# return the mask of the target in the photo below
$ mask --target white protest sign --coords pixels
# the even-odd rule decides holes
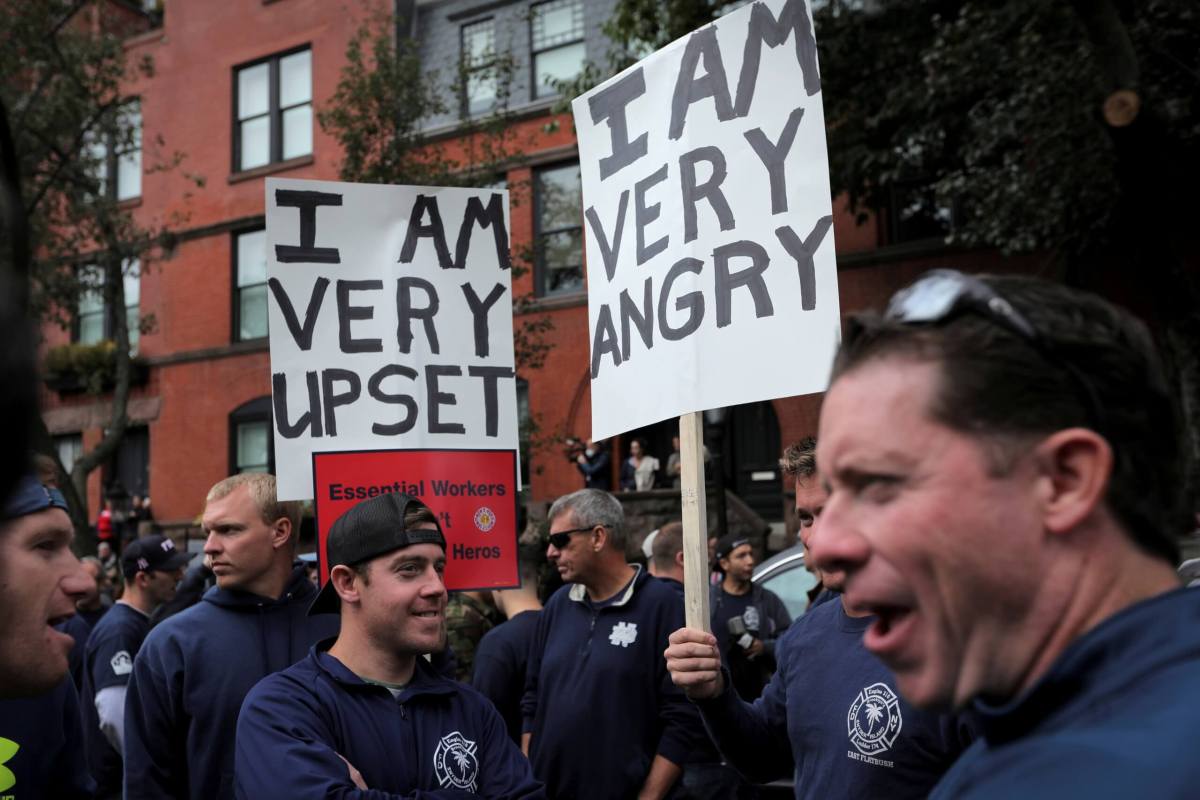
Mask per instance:
[[[671,44],[574,101],[583,184],[591,343],[592,436],[603,438],[687,412],[825,390],[840,327],[824,118],[811,16],[805,0],[766,0],[746,6]]]
[[[515,389],[507,191],[372,185],[300,180],[267,179],[266,203],[269,323],[278,492],[280,500],[313,498],[312,452],[395,449],[518,449]]]

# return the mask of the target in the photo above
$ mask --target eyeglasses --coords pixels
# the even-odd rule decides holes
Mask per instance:
[[[568,545],[571,534],[589,532],[600,526],[594,524],[593,526],[583,527],[561,531],[549,534],[548,539],[550,544],[558,550],[562,550]]]
[[[1074,365],[1059,355],[1025,316],[983,281],[975,277],[951,269],[937,269],[927,273],[911,285],[893,295],[885,313],[885,318],[908,324],[936,324],[946,321],[962,311],[973,312],[1016,335],[1031,345],[1048,361],[1063,368],[1075,383],[1093,428],[1097,428],[1100,417],[1098,400],[1091,385]]]

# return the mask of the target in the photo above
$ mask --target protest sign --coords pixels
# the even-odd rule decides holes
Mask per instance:
[[[602,438],[689,412],[824,390],[840,327],[824,122],[814,34],[805,0],[766,0],[748,5],[672,43],[574,101],[584,197],[591,348],[592,436]]]
[[[329,530],[336,519],[356,503],[389,492],[401,492],[421,499],[436,514],[447,541],[445,583],[450,590],[511,588],[519,585],[517,538],[517,454],[511,450],[470,451],[452,450],[379,451],[319,452],[312,455],[318,552],[322,585],[329,575],[324,552]]]
[[[266,182],[269,320],[276,462],[279,499],[314,498],[311,455],[318,452],[393,449],[457,450],[480,449],[517,450],[518,442],[514,368],[507,192],[489,190],[385,186],[270,178]]]

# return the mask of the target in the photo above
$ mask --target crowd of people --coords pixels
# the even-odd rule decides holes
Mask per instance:
[[[629,439],[629,455],[619,463],[617,470],[617,486],[619,491],[644,491],[657,488],[680,488],[682,475],[681,448],[679,436],[673,436],[672,441],[672,451],[664,464],[649,452],[646,440],[640,436]],[[611,491],[613,486],[613,468],[607,441],[567,437],[566,442],[566,455],[569,462],[573,463],[583,477],[585,487]],[[706,464],[711,460],[708,450],[705,446],[702,455]]]
[[[763,782],[790,778],[797,798],[1191,797],[1200,771],[1188,754],[1191,691],[1200,685],[1200,594],[1181,585],[1177,536],[1187,530],[1180,497],[1181,439],[1165,377],[1145,328],[1129,314],[1088,294],[1029,278],[979,277],[938,270],[894,296],[885,311],[849,319],[816,435],[787,448],[780,462],[794,485],[794,519],[817,585],[807,611],[793,621],[780,599],[752,580],[756,543],[735,533],[710,543],[709,632],[684,625],[684,525],[661,525],[638,559],[604,446],[590,441],[571,456],[586,485],[550,505],[541,546],[521,546],[519,588],[450,597],[443,582],[447,543],[436,515],[418,498],[392,492],[363,501],[335,521],[326,542],[327,581],[318,589],[297,553],[300,506],[278,500],[270,474],[239,474],[213,485],[203,504],[204,555],[216,585],[199,595],[184,576],[185,555],[154,533],[133,539],[116,558],[124,590],[113,603],[102,600],[112,553],[78,561],[63,496],[30,474],[5,501],[0,529],[0,745],[13,798],[243,798],[751,798]],[[638,441],[621,471],[640,490],[659,465]],[[156,623],[155,614],[189,591],[196,596]],[[563,586],[550,591],[544,563]],[[66,629],[86,625],[82,644]]]

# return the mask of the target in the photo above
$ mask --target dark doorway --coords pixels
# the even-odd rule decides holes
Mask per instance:
[[[107,488],[117,486],[130,496],[135,495],[145,496],[149,494],[149,441],[148,428],[144,426],[128,428],[119,445],[116,453],[104,470],[103,482]]]
[[[658,459],[660,467],[656,482],[657,487],[670,488],[673,484],[672,479],[666,474],[667,462],[673,451],[673,437],[678,436],[679,427],[678,418],[673,417],[650,426],[632,430],[620,436],[619,452],[613,457],[622,464],[630,455],[630,446],[634,439],[640,438],[645,441],[647,454]]]
[[[726,423],[722,461],[728,487],[768,523],[783,520],[781,473],[778,463],[781,451],[778,421],[770,400],[730,407]]]

